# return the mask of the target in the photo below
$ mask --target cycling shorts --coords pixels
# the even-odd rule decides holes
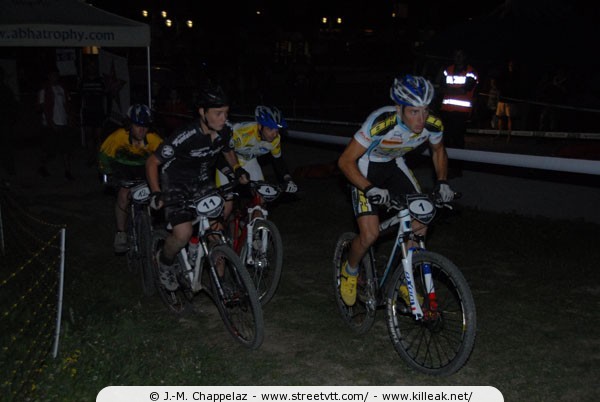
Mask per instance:
[[[397,198],[405,194],[421,192],[420,187],[413,173],[405,164],[403,159],[396,159],[388,162],[371,162],[359,167],[361,171],[365,176],[374,186],[389,190],[391,198]],[[362,190],[352,186],[352,203],[355,216],[358,217],[366,215],[377,215],[379,212],[377,206],[370,203]]]
[[[181,223],[194,221],[197,216],[196,211],[179,201],[192,199],[199,196],[204,193],[209,189],[214,188],[214,183],[198,180],[192,180],[184,183],[180,182],[172,183],[167,183],[168,179],[163,177],[163,182],[160,187],[167,190],[163,191],[164,201],[166,205],[165,210],[165,217],[167,222],[173,227]]]

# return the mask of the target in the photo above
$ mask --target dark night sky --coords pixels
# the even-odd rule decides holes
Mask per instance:
[[[90,0],[98,7],[133,18],[138,19],[139,11],[143,7],[166,10],[180,17],[188,17],[205,24],[238,24],[247,25],[257,18],[255,11],[259,8],[262,12],[262,21],[274,27],[284,27],[288,30],[302,31],[314,24],[318,25],[321,16],[342,17],[345,23],[358,28],[375,27],[385,21],[390,20],[395,1],[387,0],[309,0],[296,1],[256,0],[234,1],[236,2],[187,0],[173,1],[140,1]],[[502,0],[485,1],[475,0],[466,0],[459,9],[454,2],[436,0],[405,0],[410,14],[425,24],[444,25],[453,21],[476,16],[491,10],[504,1]]]

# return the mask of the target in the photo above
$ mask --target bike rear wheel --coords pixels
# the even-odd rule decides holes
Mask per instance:
[[[413,254],[412,259],[414,286],[424,317],[418,321],[411,312],[406,278],[402,266],[398,267],[388,289],[388,298],[386,304],[386,320],[390,337],[395,349],[403,360],[416,370],[427,374],[441,376],[451,375],[460,369],[467,361],[473,349],[476,335],[476,317],[475,304],[468,283],[458,268],[448,259],[438,254],[427,251],[420,251]],[[426,274],[429,270],[436,294],[427,296],[426,285]]]
[[[190,298],[186,296],[181,287],[174,291],[170,291],[164,287],[159,276],[159,262],[157,259],[157,252],[162,249],[165,241],[169,234],[166,230],[155,230],[152,236],[152,275],[154,279],[155,287],[161,299],[167,308],[172,312],[176,314],[180,314],[185,313],[191,310]],[[180,253],[178,255],[174,264],[179,264]]]
[[[237,254],[226,244],[220,244],[213,247],[209,253],[210,262],[212,267],[210,276],[211,288],[211,294],[221,316],[226,328],[233,338],[247,348],[256,349],[261,346],[264,338],[264,325],[262,308],[252,281],[244,265]]]
[[[137,222],[137,229],[139,245],[139,256],[141,275],[142,288],[145,295],[150,296],[154,295],[156,292],[155,280],[153,274],[153,258],[151,217],[147,214],[139,214],[139,219]]]
[[[253,264],[247,264],[248,251],[248,245],[246,241],[240,253],[240,259],[244,262],[256,289],[260,301],[263,306],[267,304],[273,297],[279,284],[282,272],[283,254],[283,249],[281,236],[276,226],[273,222],[259,218],[254,224],[252,244],[250,248]],[[266,249],[264,247],[266,241]]]
[[[333,285],[336,304],[343,320],[356,334],[365,334],[372,326],[374,322],[377,304],[375,293],[376,287],[373,265],[369,253],[366,254],[359,266],[357,297],[356,302],[353,306],[349,306],[342,300],[340,292],[341,274],[342,264],[347,261],[349,249],[353,240],[357,235],[356,233],[346,232],[341,235],[337,242],[334,254],[333,265]]]

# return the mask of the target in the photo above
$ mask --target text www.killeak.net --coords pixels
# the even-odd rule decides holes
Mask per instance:
[[[441,392],[415,391],[413,392],[372,394],[370,396],[370,402],[383,401],[388,401],[392,402],[397,401],[470,401],[472,396],[472,392]],[[281,393],[261,394],[261,399],[264,401],[282,402],[287,401],[351,401],[368,402],[369,397],[369,393],[341,393],[335,392],[323,393],[305,393],[297,392],[295,393]]]

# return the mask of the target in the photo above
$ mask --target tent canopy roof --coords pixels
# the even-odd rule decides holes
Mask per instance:
[[[25,47],[30,46],[41,47],[45,46],[66,47],[101,46],[110,47],[146,47],[150,45],[150,27],[146,24],[135,21],[110,13],[87,4],[80,0],[0,0],[0,46],[6,46]]]

